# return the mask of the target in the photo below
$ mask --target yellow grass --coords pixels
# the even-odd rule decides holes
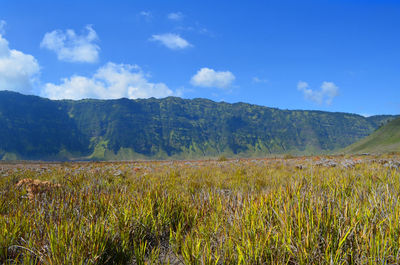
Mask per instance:
[[[386,157],[314,157],[284,159],[170,162],[90,163],[41,164],[0,164],[0,264],[284,264],[400,264],[400,178],[398,157]],[[41,192],[29,199],[29,188],[16,184],[26,178],[50,182],[52,187],[59,187],[48,192]]]

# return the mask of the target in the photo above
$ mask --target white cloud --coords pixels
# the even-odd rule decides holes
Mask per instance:
[[[0,20],[0,35],[5,35],[5,30],[6,22],[4,20]]]
[[[268,83],[268,80],[266,79],[262,79],[258,77],[253,77],[252,80],[253,83]]]
[[[139,14],[140,17],[144,18],[146,22],[150,22],[153,17],[152,13],[149,11],[141,11]]]
[[[158,41],[170,49],[174,50],[183,49],[193,46],[190,43],[178,35],[177,34],[169,33],[164,33],[166,34],[152,35],[151,41]]]
[[[308,88],[309,87],[308,83],[303,81],[299,81],[297,86],[298,90],[303,90]]]
[[[233,82],[235,80],[235,76],[229,71],[216,71],[212,69],[208,68],[204,67],[206,68],[201,68],[191,79],[191,84],[195,86],[204,87],[209,87],[226,88],[230,86]]]
[[[324,81],[321,86],[321,90],[318,90],[318,91],[310,89],[308,83],[303,81],[299,81],[297,85],[297,90],[302,91],[305,98],[314,102],[321,105],[321,104],[326,103],[324,104],[330,105],[335,97],[338,96],[339,92],[339,88],[332,82],[328,82]]]
[[[338,92],[339,88],[332,82],[323,82],[322,86],[321,84],[322,92],[322,93],[326,99],[326,102],[328,105],[331,104],[333,99],[337,96],[338,96]]]
[[[125,97],[133,99],[136,98],[144,98],[155,97],[159,98],[174,95],[173,91],[168,88],[164,83],[152,83],[148,81],[146,76],[137,65],[117,64],[109,62],[104,66],[98,69],[96,73],[90,78],[76,75],[69,78],[62,79],[62,83],[58,85],[47,83],[42,92],[42,96],[48,97],[52,99],[77,99],[88,98],[109,99],[113,99]]]
[[[40,69],[39,65],[37,61],[32,55],[26,54],[20,51],[9,48],[8,42],[0,33],[0,90],[9,90],[29,94],[33,92],[33,87],[37,79]]]
[[[142,11],[141,10],[140,15],[146,17],[151,17],[151,15],[152,17],[151,12],[147,11]]]
[[[182,20],[184,16],[181,12],[172,12],[174,13],[169,13],[167,16],[168,19],[178,21]]]
[[[69,29],[65,31],[59,30],[55,30],[51,32],[46,33],[40,45],[42,48],[46,48],[56,53],[59,60],[70,62],[76,62],[93,63],[98,61],[100,47],[96,44],[94,42],[98,40],[98,36],[92,27],[89,24],[86,28],[87,34],[77,35],[74,30]]]

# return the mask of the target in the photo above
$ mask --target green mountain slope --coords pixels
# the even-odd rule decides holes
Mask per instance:
[[[15,157],[34,159],[48,159],[54,157],[55,154],[60,154],[66,151],[78,154],[85,152],[89,152],[88,148],[89,144],[87,137],[80,133],[76,125],[75,121],[70,118],[65,111],[61,109],[58,102],[33,96],[26,96],[12,92],[0,91],[0,157],[7,158],[17,158]]]
[[[342,148],[355,142],[371,133],[392,116],[377,116],[366,118],[358,115],[345,113],[334,113],[318,111],[283,110],[242,103],[231,104],[214,102],[206,99],[195,99],[191,100],[172,97],[161,99],[149,99],[87,100],[73,101],[69,100],[55,101],[33,96],[27,96],[12,92],[0,91],[0,158],[5,159],[15,158],[24,159],[117,159],[151,158],[156,159],[169,158],[197,158],[223,155],[232,156],[260,156],[274,153],[300,153],[304,154],[326,152]]]
[[[347,153],[381,153],[396,152],[400,152],[400,117],[394,120],[389,122],[367,137],[352,145],[343,150]]]

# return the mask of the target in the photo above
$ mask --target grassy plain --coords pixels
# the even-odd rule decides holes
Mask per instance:
[[[217,161],[126,162],[104,163],[73,163],[51,164],[40,163],[0,164],[0,264],[284,264],[400,264],[400,164],[399,156],[382,157],[365,156],[355,157],[310,157],[279,159],[257,159]],[[19,181],[27,178],[45,180],[62,185],[30,197],[26,187],[16,187]]]

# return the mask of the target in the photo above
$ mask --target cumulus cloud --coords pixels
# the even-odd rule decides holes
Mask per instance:
[[[165,46],[170,49],[175,50],[188,48],[192,46],[189,42],[181,37],[177,34],[169,33],[164,33],[166,34],[152,35],[151,41],[158,41],[162,43]]]
[[[8,41],[0,34],[0,90],[9,90],[29,94],[33,92],[33,87],[37,79],[40,69],[39,65],[37,61],[33,56],[14,49],[10,49]]]
[[[168,19],[178,21],[182,20],[184,16],[181,12],[171,12],[173,13],[169,13],[167,16]]]
[[[90,78],[76,75],[69,78],[62,79],[62,83],[58,85],[50,83],[46,84],[42,92],[42,96],[48,97],[52,99],[79,99],[88,98],[109,99],[113,99],[125,97],[130,99],[155,97],[159,98],[174,95],[173,91],[168,88],[164,83],[152,83],[147,80],[147,76],[141,70],[139,66],[126,64],[117,64],[110,62],[98,69],[96,73]]]
[[[339,90],[339,88],[332,82],[328,82],[324,81],[321,86],[321,90],[313,90],[310,88],[308,83],[303,81],[299,81],[297,85],[297,90],[302,91],[305,98],[314,102],[321,105],[321,104],[326,103],[324,104],[330,105],[335,97],[338,96]]]
[[[93,28],[89,24],[86,28],[86,34],[80,35],[76,34],[74,30],[69,29],[65,31],[59,30],[55,30],[51,32],[46,33],[40,45],[42,47],[50,50],[56,53],[59,60],[70,62],[74,62],[93,63],[98,61],[100,47],[95,43],[98,39],[97,35]]]
[[[226,88],[230,86],[233,82],[235,80],[235,76],[229,71],[216,71],[212,69],[208,68],[204,67],[206,68],[201,68],[191,79],[191,84],[195,86],[204,87],[209,87]]]

